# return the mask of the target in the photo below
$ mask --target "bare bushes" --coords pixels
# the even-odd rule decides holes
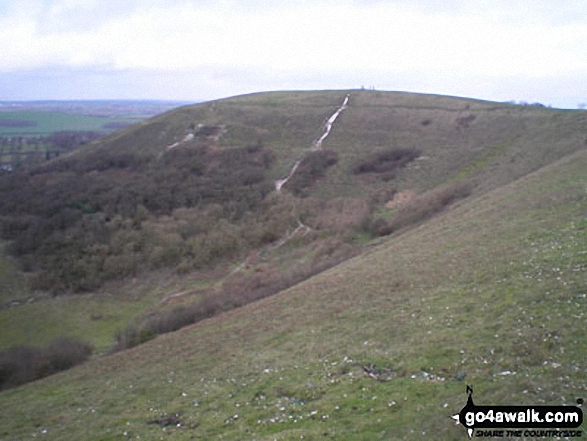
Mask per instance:
[[[89,149],[87,154],[69,156],[47,167],[11,175],[0,179],[0,233],[2,238],[12,240],[10,250],[35,273],[33,280],[35,289],[49,290],[55,293],[92,291],[107,281],[126,277],[147,269],[182,265],[187,269],[208,264],[238,252],[247,242],[243,218],[259,212],[265,198],[273,189],[273,183],[266,175],[274,159],[273,153],[261,146],[252,146],[218,149],[194,142],[184,148],[171,150],[157,159],[141,152],[100,148]],[[192,227],[183,223],[180,237],[172,227],[154,225],[178,209],[195,210],[206,215]],[[193,239],[195,246],[185,246],[189,239]]]
[[[317,205],[308,216],[307,223],[315,229],[326,230],[341,234],[346,234],[354,230],[363,230],[367,228],[372,214],[372,205],[367,201],[360,198],[338,198],[326,201],[316,201]]]
[[[352,167],[352,172],[356,174],[373,173],[381,175],[382,179],[387,180],[393,179],[397,170],[403,167],[413,160],[420,156],[422,152],[420,149],[412,148],[390,148],[378,150],[366,157],[356,161]]]
[[[451,203],[467,196],[472,192],[472,185],[469,183],[458,183],[441,188],[435,189],[421,195],[412,200],[404,206],[386,223],[382,222],[376,223],[373,226],[374,233],[381,236],[390,234],[404,227],[418,223],[431,217],[442,210]]]
[[[87,360],[93,352],[93,347],[87,342],[77,339],[59,338],[46,347],[17,346],[0,353],[0,390],[11,388],[70,368]]]
[[[177,307],[171,310],[157,312],[150,315],[141,322],[133,323],[129,324],[126,328],[117,334],[117,344],[113,350],[114,352],[133,347],[150,340],[161,334],[175,331],[190,324],[195,323],[212,315],[216,312],[212,307],[214,303],[210,302],[209,294],[204,296],[204,300],[200,303]]]
[[[149,231],[155,227],[159,227],[159,233],[148,234],[150,238],[163,237],[173,234],[178,229],[183,242],[178,245],[180,262],[176,267],[178,272],[183,273],[212,266],[224,260],[230,260],[251,250],[275,241],[284,236],[288,230],[297,226],[293,196],[284,193],[283,195],[270,195],[260,203],[257,211],[248,213],[237,221],[229,222],[221,206],[211,207],[207,210],[189,209],[180,209],[172,215],[176,219],[164,225],[146,226]],[[160,241],[158,245],[164,249],[169,246]]]
[[[292,193],[298,196],[306,196],[306,190],[312,186],[316,181],[325,174],[327,169],[338,162],[338,156],[336,152],[331,150],[320,150],[308,153],[301,161],[296,171],[291,178],[285,185]]]
[[[179,306],[173,309],[154,313],[146,317],[141,321],[129,324],[126,328],[118,333],[114,352],[130,348],[152,339],[161,334],[172,332],[215,315],[221,312],[233,309],[275,294],[299,283],[356,255],[358,251],[354,250],[351,246],[340,243],[328,242],[323,251],[317,250],[314,261],[286,271],[271,269],[249,275],[239,273],[226,280],[218,291],[208,291],[201,293],[200,300],[196,303]]]
[[[456,119],[457,128],[468,128],[472,122],[476,119],[476,115],[471,114],[469,115],[460,117]]]
[[[189,239],[187,244],[188,248],[187,252],[193,261],[196,268],[206,266],[219,260],[225,258],[231,258],[244,249],[246,245],[244,237],[247,233],[241,226],[237,226],[222,219],[217,221],[217,228],[206,233],[195,236]]]

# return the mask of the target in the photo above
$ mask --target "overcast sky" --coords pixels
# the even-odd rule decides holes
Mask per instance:
[[[206,100],[252,92],[272,90],[344,89],[374,86],[377,90],[397,90],[463,96],[499,101],[514,100],[571,108],[587,101],[587,5],[584,0],[335,0],[290,1],[244,0],[0,0],[0,100],[35,99],[155,99]]]

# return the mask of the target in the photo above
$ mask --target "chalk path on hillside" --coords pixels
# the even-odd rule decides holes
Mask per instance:
[[[275,181],[275,188],[277,192],[279,192],[284,184],[289,181],[289,180],[293,175],[297,169],[301,162],[301,159],[296,161],[290,172],[287,177],[283,178],[284,179],[279,179]]]
[[[259,253],[276,249],[281,247],[295,237],[299,235],[305,236],[313,230],[310,227],[304,224],[298,219],[298,226],[292,231],[287,233],[279,240],[263,248]],[[324,133],[316,140],[308,151],[316,151],[320,150],[323,142],[329,134],[335,121],[343,110],[347,108],[350,94],[347,94],[341,106],[336,111],[327,121],[324,126]],[[286,177],[275,181],[275,188],[278,193],[282,187],[295,173],[303,158],[296,161],[289,173]],[[250,261],[251,257],[249,256],[226,276],[229,277],[244,269]],[[166,297],[165,300],[185,294],[185,292]]]
[[[313,150],[317,150],[321,148],[322,143],[330,133],[332,128],[333,124],[339,115],[347,106],[349,98],[349,94],[348,93],[341,107],[330,117],[325,126],[325,132],[318,140],[314,142],[314,146]]]
[[[265,252],[274,250],[279,248],[283,246],[292,239],[302,233],[301,236],[302,237],[306,235],[312,231],[310,227],[304,224],[298,219],[298,225],[293,231],[289,232],[278,241],[270,244],[262,248],[258,253],[258,256]],[[240,264],[229,273],[227,277],[229,277],[235,274],[243,269],[248,265],[250,261],[252,256],[249,256]]]
[[[315,151],[320,150],[323,142],[329,134],[335,121],[338,117],[342,111],[348,107],[348,101],[351,94],[347,94],[342,104],[336,111],[327,121],[324,127],[324,133],[313,144],[312,148],[309,149],[309,151]],[[296,161],[292,168],[290,172],[285,178],[279,179],[275,181],[275,189],[279,193],[284,184],[288,182],[290,178],[294,175],[303,158]]]

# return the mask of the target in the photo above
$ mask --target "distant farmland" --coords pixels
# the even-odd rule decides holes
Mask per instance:
[[[67,131],[108,133],[148,118],[187,103],[172,101],[45,101],[23,102],[0,102],[0,137],[32,137],[47,136],[57,132]]]
[[[30,110],[20,111],[4,112],[0,113],[0,136],[23,136],[27,137],[36,136],[46,136],[59,131],[83,131],[108,132],[118,128],[138,122],[138,118],[120,117],[113,118],[100,116],[80,115],[75,115],[40,111]]]
[[[0,172],[12,171],[22,166],[30,166],[48,161],[93,140],[186,103],[171,101],[122,101],[45,101],[23,102],[0,102]]]

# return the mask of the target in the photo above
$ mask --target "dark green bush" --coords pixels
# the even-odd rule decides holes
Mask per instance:
[[[364,158],[360,159],[353,164],[352,171],[355,174],[371,173],[384,174],[387,180],[391,179],[395,171],[403,167],[413,160],[420,156],[422,152],[420,149],[412,148],[390,148],[378,150]]]
[[[0,353],[0,390],[11,388],[68,369],[85,361],[90,357],[93,351],[92,345],[87,342],[78,339],[64,338],[59,338],[46,347],[40,347],[17,346]]]
[[[301,161],[296,171],[284,187],[290,190],[294,195],[301,196],[306,196],[306,190],[310,188],[315,182],[325,174],[327,169],[338,162],[338,155],[335,151],[329,150],[321,150],[311,152],[305,155]]]
[[[34,278],[35,288],[59,292],[94,290],[108,280],[134,274],[145,268],[169,267],[191,259],[189,247],[178,246],[177,241],[162,241],[151,238],[153,231],[144,234],[145,225],[150,217],[169,215],[179,208],[195,208],[207,214],[207,207],[214,206],[217,214],[193,227],[181,227],[181,233],[184,240],[197,235],[203,239],[206,249],[198,253],[199,265],[207,265],[220,258],[238,253],[247,241],[240,224],[242,217],[256,211],[267,194],[273,190],[273,182],[265,175],[274,160],[273,154],[261,145],[218,149],[194,142],[166,152],[159,158],[139,149],[107,149],[101,145],[37,168],[0,177],[0,233],[2,238],[11,240],[11,252],[38,272]],[[221,226],[218,219],[226,219]]]

